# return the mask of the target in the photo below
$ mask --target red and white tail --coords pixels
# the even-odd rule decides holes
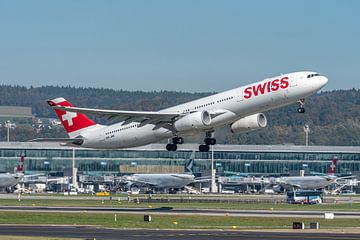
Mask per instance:
[[[54,108],[56,109],[54,109],[57,115],[69,136],[72,138],[80,135],[82,131],[87,129],[90,127],[97,125],[96,123],[85,115],[81,113],[71,112],[69,112]],[[73,107],[73,105],[65,99],[61,97],[52,100],[48,100],[47,103],[51,106],[60,106]]]
[[[17,167],[14,168],[14,173],[23,173],[24,171],[25,155],[23,154],[21,154],[19,162]]]
[[[335,155],[334,158],[332,160],[331,164],[328,169],[328,175],[335,175],[336,171],[336,166],[338,159]]]

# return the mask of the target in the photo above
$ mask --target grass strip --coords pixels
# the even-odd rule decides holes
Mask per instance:
[[[195,202],[186,202],[181,203],[177,202],[164,202],[148,203],[144,202],[139,204],[132,202],[112,200],[105,200],[103,201],[99,199],[98,201],[90,200],[44,199],[23,199],[19,201],[16,199],[0,199],[0,206],[47,206],[72,207],[70,206],[79,207],[102,207],[137,208],[157,208],[162,207],[185,208],[208,209],[230,209],[253,210],[278,210],[301,211],[360,211],[360,203],[342,203],[330,204],[302,205],[281,203],[277,204],[253,203],[228,203],[224,202],[220,203],[209,202],[211,203]]]
[[[106,213],[89,213],[85,212],[79,213],[62,213],[6,212],[0,212],[0,224],[55,224],[78,225],[95,225],[104,227],[125,228],[142,228],[177,229],[225,229],[244,228],[283,229],[290,229],[293,222],[303,222],[308,226],[310,222],[320,222],[321,228],[335,228],[360,227],[360,219],[340,219],[328,220],[316,218],[311,219],[295,217],[285,218],[240,217],[228,216],[180,216],[158,215],[152,215],[152,222],[144,222],[143,215],[121,214],[116,214],[116,222],[114,214]]]

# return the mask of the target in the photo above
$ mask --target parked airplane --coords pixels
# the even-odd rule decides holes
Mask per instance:
[[[298,113],[304,113],[304,99],[320,90],[328,81],[326,77],[314,72],[303,71],[281,75],[276,77],[268,78],[256,83],[237,88],[155,112],[151,111],[131,111],[96,109],[75,107],[62,97],[47,101],[55,110],[70,138],[56,139],[36,139],[32,141],[51,141],[62,142],[66,145],[80,146],[86,148],[109,149],[116,149],[136,147],[168,139],[167,151],[177,151],[177,145],[184,142],[183,136],[205,133],[204,143],[199,146],[199,151],[209,151],[209,145],[215,145],[214,130],[219,127],[228,126],[233,133],[242,133],[266,127],[267,123],[266,117],[262,112],[298,102]],[[85,114],[89,114],[111,120],[116,120],[120,122],[107,126],[101,125],[88,118]]]
[[[13,191],[13,187],[18,184],[18,183],[24,176],[23,166],[25,161],[25,156],[21,154],[18,166],[14,168],[14,173],[1,173],[0,176],[0,189],[4,189],[8,192],[12,192]]]
[[[165,173],[151,174],[153,173],[147,174],[135,174],[127,176],[120,177],[120,182],[126,185],[126,188],[131,191],[133,191],[142,187],[147,187],[151,189],[165,189],[170,191],[177,190],[181,189],[191,183],[195,182],[195,177],[192,173],[192,169],[194,162],[195,152],[192,152],[189,160],[185,162],[185,173],[180,174],[178,173]]]
[[[309,190],[322,189],[333,183],[335,183],[338,179],[342,179],[343,177],[340,178],[335,176],[336,168],[337,161],[338,161],[336,157],[334,157],[328,170],[328,175],[324,176],[299,176],[287,177],[283,177],[277,180],[275,186],[274,184],[273,189],[276,191],[280,191],[282,187],[283,188],[289,190],[299,189],[304,190]]]

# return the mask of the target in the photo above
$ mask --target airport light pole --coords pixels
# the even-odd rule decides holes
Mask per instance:
[[[6,121],[5,124],[6,129],[7,127],[7,142],[9,142],[10,136],[10,128],[11,126],[10,121]]]
[[[211,145],[211,192],[215,192],[216,188],[215,183],[215,171],[217,170],[214,170],[214,145]]]
[[[10,128],[11,127],[7,126],[7,142],[9,142],[10,134]]]
[[[78,188],[77,183],[77,172],[75,166],[75,148],[72,148],[72,182],[73,188],[77,189]]]
[[[309,134],[310,130],[309,125],[305,124],[307,125],[304,125],[305,139],[305,146],[307,147],[309,144]]]

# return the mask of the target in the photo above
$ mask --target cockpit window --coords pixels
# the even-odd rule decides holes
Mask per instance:
[[[321,75],[317,73],[315,74],[311,74],[307,76],[307,78],[311,78],[316,76],[320,76]]]

